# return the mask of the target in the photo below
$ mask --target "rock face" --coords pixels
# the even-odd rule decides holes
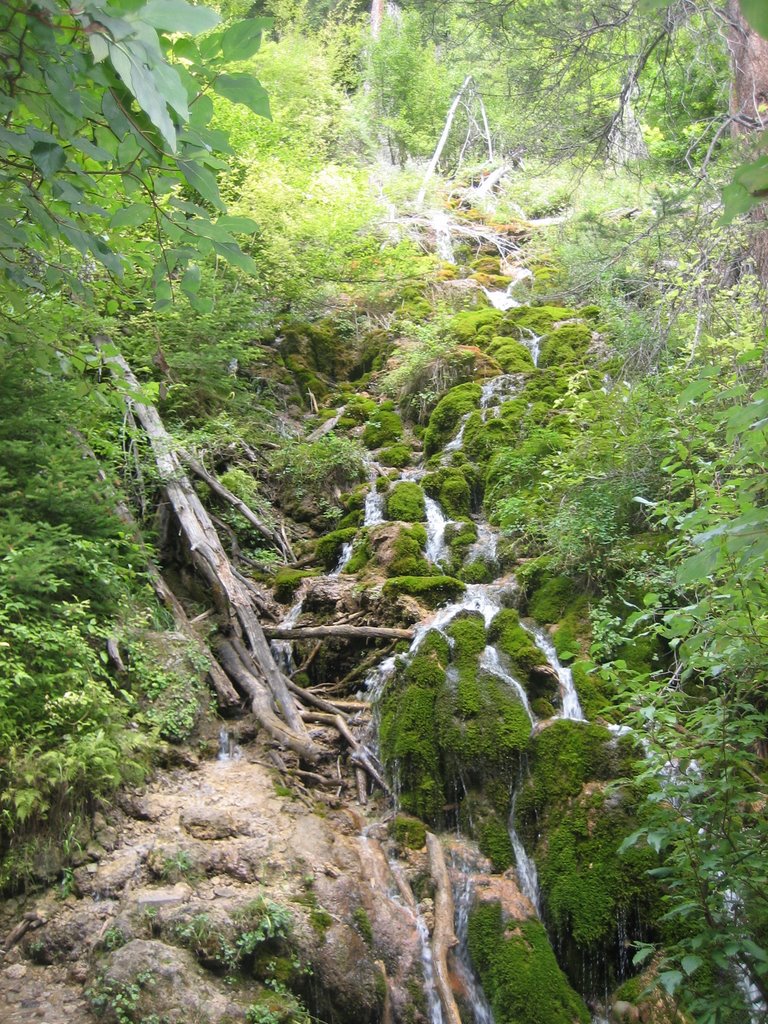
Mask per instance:
[[[202,763],[196,772],[172,771],[161,774],[140,798],[125,800],[109,821],[119,838],[116,849],[76,869],[75,891],[63,900],[49,894],[34,905],[46,924],[27,934],[0,964],[0,1019],[5,1024],[79,1024],[157,1019],[172,1024],[202,1020],[211,1023],[245,1021],[249,1006],[266,1007],[280,1019],[303,1021],[307,1009],[322,1020],[363,1024],[380,1020],[386,993],[394,1021],[425,1021],[414,995],[422,986],[419,938],[413,913],[403,904],[393,877],[373,878],[363,851],[363,817],[350,808],[320,815],[286,796],[267,767],[245,760]],[[29,907],[19,903],[0,927],[4,935]]]

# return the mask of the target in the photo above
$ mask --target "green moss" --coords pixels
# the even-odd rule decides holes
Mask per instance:
[[[506,373],[532,373],[535,369],[532,357],[528,348],[521,342],[508,337],[496,336],[490,342],[487,349],[488,354],[493,357],[501,369]]]
[[[446,631],[449,637],[453,639],[452,661],[460,667],[476,664],[486,645],[486,632],[483,617],[474,613],[469,612],[461,614],[452,620]]]
[[[458,576],[464,583],[473,584],[490,583],[495,579],[498,574],[498,569],[496,563],[483,559],[478,559],[466,564],[459,569]]]
[[[546,664],[546,657],[535,644],[530,635],[520,624],[518,613],[512,609],[504,609],[495,616],[491,624],[489,632],[490,638],[509,659],[512,665],[513,671],[525,676],[534,668]]]
[[[510,922],[505,924],[500,903],[478,905],[471,913],[469,923],[469,950],[472,961],[490,1001],[497,1024],[588,1024],[590,1015],[582,1000],[572,989],[558,966],[543,926],[538,921]]]
[[[408,576],[428,576],[432,574],[432,568],[423,555],[423,548],[426,541],[426,531],[417,523],[414,527],[401,529],[393,545],[394,556],[387,570],[387,575],[391,577]]]
[[[356,424],[360,424],[364,423],[376,415],[379,408],[375,400],[357,395],[348,400],[344,410],[344,417],[348,418]]]
[[[396,842],[401,846],[411,849],[420,850],[426,845],[426,828],[423,822],[416,818],[399,814],[392,823],[391,833]]]
[[[331,532],[318,540],[315,550],[318,559],[327,570],[333,568],[339,560],[344,545],[355,538],[357,531],[355,527],[349,527]]]
[[[434,607],[445,601],[456,600],[463,592],[466,586],[460,581],[452,577],[439,575],[426,577],[416,576],[406,576],[390,578],[384,585],[383,592],[385,596],[395,597],[401,594],[406,594],[416,598],[429,607]]]
[[[379,453],[378,460],[380,464],[386,467],[403,468],[409,465],[412,460],[412,452],[410,447],[406,444],[400,443],[384,449]]]
[[[459,385],[451,389],[438,403],[432,413],[424,436],[425,454],[428,457],[443,448],[455,433],[462,416],[474,410],[478,404],[481,396],[481,386],[473,382]],[[476,314],[459,314],[463,316]]]
[[[426,520],[426,511],[423,490],[419,484],[411,481],[404,481],[396,484],[388,494],[386,499],[388,519],[397,521],[412,522],[420,522]]]
[[[545,720],[551,718],[555,715],[555,707],[551,701],[542,697],[531,699],[531,708],[534,715],[539,719]]]
[[[463,562],[468,549],[477,539],[477,529],[474,523],[468,521],[457,524],[450,524],[446,527],[445,536],[445,542],[451,552],[453,565],[458,569]]]
[[[361,439],[364,445],[370,449],[375,449],[398,442],[402,436],[403,430],[402,420],[398,414],[380,407],[371,417],[364,428]]]
[[[608,779],[616,762],[616,749],[611,744],[612,737],[609,731],[597,725],[567,720],[559,720],[537,734],[533,747],[530,785],[525,792],[526,806],[532,805],[539,809],[578,795],[587,781]]]
[[[559,575],[542,577],[529,594],[527,602],[527,610],[530,616],[543,623],[555,623],[562,618],[574,596],[574,583],[569,577]]]
[[[431,497],[438,501],[445,515],[450,518],[455,519],[467,518],[470,514],[472,505],[472,491],[463,468],[453,467],[444,467],[424,478],[423,485],[425,492]]]
[[[539,337],[551,331],[555,323],[572,319],[578,316],[578,312],[574,309],[562,307],[542,305],[543,306],[522,306],[513,308],[505,312],[502,325],[496,333],[500,335],[511,335],[519,338],[531,333]]]
[[[481,852],[492,862],[494,872],[503,872],[514,864],[514,856],[508,830],[505,823],[497,818],[491,818],[483,823],[478,831],[477,839]]]
[[[365,537],[356,543],[351,556],[345,567],[344,571],[348,574],[355,574],[361,571],[368,563],[372,557],[372,553],[368,539]]]
[[[474,272],[485,274],[500,274],[500,261],[499,257],[483,256],[470,262],[470,269]]]
[[[316,571],[311,571],[287,569],[282,569],[276,573],[273,582],[274,593],[276,600],[282,603],[289,603],[302,581],[306,577],[317,575]]]
[[[543,340],[540,347],[539,364],[542,368],[553,366],[560,367],[567,363],[582,362],[591,340],[591,329],[583,324],[571,324],[556,329],[549,333]]]
[[[329,912],[323,908],[315,906],[310,911],[309,918],[311,926],[318,935],[324,936],[327,931],[333,924],[333,919]]]
[[[362,907],[357,907],[353,912],[352,917],[358,931],[368,946],[372,949],[374,940],[372,926],[366,910]]]
[[[460,312],[451,319],[449,329],[459,342],[466,344],[478,344],[484,340],[488,340],[496,333],[495,328],[501,323],[503,316],[502,312],[491,307]]]

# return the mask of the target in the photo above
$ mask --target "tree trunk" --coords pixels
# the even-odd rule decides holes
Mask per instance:
[[[731,57],[732,79],[730,108],[733,137],[746,136],[755,133],[754,141],[750,139],[747,144],[752,159],[765,150],[765,143],[760,137],[768,124],[768,41],[752,29],[742,16],[737,0],[729,0],[727,12],[728,18],[728,45]],[[750,242],[750,252],[757,273],[763,284],[768,284],[768,229],[765,207],[761,206],[751,211],[749,218],[753,226]]]
[[[281,710],[289,731],[293,733],[297,744],[302,744],[306,756],[313,760],[320,754],[307,736],[296,702],[288,689],[287,682],[274,661],[266,638],[254,611],[248,589],[234,571],[209,516],[182,467],[172,439],[166,430],[156,409],[133,399],[127,398],[150,441],[159,475],[181,529],[186,539],[194,566],[210,586],[215,602],[235,632],[241,632],[255,665],[265,678],[272,697]],[[111,372],[138,392],[140,384],[122,355],[112,355],[105,360]],[[110,340],[103,336],[94,338],[97,348]]]
[[[447,1024],[462,1024],[457,1005],[453,995],[447,963],[447,952],[458,943],[454,930],[454,908],[451,887],[442,847],[438,838],[433,833],[427,833],[426,838],[431,875],[436,887],[435,897],[434,924],[432,939],[432,950],[436,984]]]
[[[372,638],[413,640],[414,630],[385,627],[342,625],[311,626],[307,627],[264,627],[264,632],[267,637],[277,639],[340,638]]]

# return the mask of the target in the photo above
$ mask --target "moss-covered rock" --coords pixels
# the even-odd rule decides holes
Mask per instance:
[[[411,481],[404,481],[394,485],[386,497],[387,518],[391,520],[415,523],[424,521],[426,517],[426,510],[423,490],[419,484]]]
[[[414,597],[422,603],[430,607],[434,607],[441,603],[458,598],[465,589],[465,585],[457,579],[441,575],[435,576],[404,576],[391,578],[384,584],[383,591],[385,596],[394,597],[404,594]]]
[[[477,408],[481,395],[481,386],[472,382],[454,387],[444,395],[431,414],[428,426],[424,436],[425,455],[428,457],[442,449],[456,432],[462,416]]]
[[[537,306],[528,305],[513,308],[505,312],[497,334],[502,335],[510,335],[518,338],[522,337],[527,333],[540,337],[551,331],[556,323],[576,318],[578,313],[575,309],[548,305]]]
[[[419,524],[415,524],[412,528],[401,528],[393,544],[393,556],[386,569],[387,575],[391,577],[428,576],[433,574],[432,568],[423,555],[423,551],[426,540],[426,531]]]
[[[386,467],[397,468],[403,468],[409,465],[412,460],[412,452],[410,447],[405,443],[396,444],[384,449],[379,453],[378,460],[380,464]]]
[[[503,316],[502,312],[491,307],[481,308],[482,309],[464,311],[457,314],[451,319],[449,327],[452,334],[461,342],[465,344],[477,344],[482,346],[482,342],[490,340],[495,332],[495,328],[502,322]]]
[[[492,1007],[496,1024],[589,1024],[590,1015],[584,1003],[572,989],[558,965],[543,926],[537,921],[505,922],[500,904],[486,903],[473,908],[469,922],[469,947],[470,955]]]
[[[591,329],[584,324],[570,324],[551,331],[542,341],[540,349],[539,364],[542,368],[553,367],[560,367],[569,363],[579,363],[583,361],[592,336]]]
[[[444,467],[434,473],[430,474],[422,480],[425,492],[439,503],[445,515],[452,519],[461,519],[469,517],[472,507],[472,491],[463,468],[451,467]]]
[[[282,569],[276,573],[273,582],[274,594],[277,601],[286,604],[292,600],[293,596],[303,580],[307,577],[317,575],[316,571],[287,569]]]
[[[403,431],[402,420],[396,412],[387,410],[380,407],[367,422],[362,434],[362,443],[370,449],[374,449],[393,444],[401,439]]]
[[[489,637],[510,660],[514,672],[525,678],[534,668],[548,664],[546,658],[536,645],[530,635],[520,624],[518,612],[513,609],[503,609],[494,617],[489,630]]]
[[[397,815],[391,827],[391,835],[400,846],[410,849],[420,850],[426,845],[426,828],[423,822],[417,818],[404,815]]]
[[[344,545],[355,539],[358,530],[354,527],[348,527],[327,534],[318,540],[315,550],[318,559],[326,569],[331,569],[338,563]]]
[[[376,415],[378,409],[378,405],[375,400],[360,395],[356,395],[349,400],[346,405],[344,411],[344,417],[349,419],[355,424],[361,425],[365,423]]]
[[[521,373],[525,374],[532,373],[535,369],[530,350],[521,342],[509,337],[497,336],[492,338],[487,349],[488,354],[493,357],[504,373]]]

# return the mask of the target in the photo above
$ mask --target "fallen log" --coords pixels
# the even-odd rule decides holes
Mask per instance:
[[[270,528],[259,519],[246,503],[227,488],[212,474],[207,471],[201,462],[184,450],[180,450],[179,455],[192,471],[197,476],[207,484],[214,493],[233,507],[267,540],[281,553],[286,561],[293,561],[294,555],[289,545],[277,531]]]
[[[298,734],[287,727],[275,714],[272,708],[272,697],[265,683],[254,674],[243,662],[238,651],[230,641],[222,640],[218,646],[219,658],[227,673],[243,691],[250,701],[251,707],[256,717],[272,738],[282,745],[294,751],[307,761],[314,762],[320,757],[318,749],[308,736]]]
[[[304,627],[264,627],[264,634],[271,639],[352,638],[374,638],[413,640],[414,633],[412,629],[366,626],[359,626],[342,624]]]
[[[444,1013],[446,1024],[462,1024],[458,1008],[453,995],[447,963],[447,955],[449,950],[458,944],[454,929],[454,907],[450,882],[441,844],[439,840],[434,834],[427,832],[426,839],[431,876],[435,884],[434,925],[431,943],[436,985]]]
[[[165,428],[156,409],[127,395],[126,400],[135,413],[150,441],[159,475],[178,523],[186,539],[194,566],[211,588],[215,603],[234,631],[243,634],[254,666],[265,678],[268,689],[282,713],[288,730],[293,733],[292,742],[310,760],[316,759],[320,753],[309,740],[295,700],[287,686],[287,681],[275,663],[266,638],[252,605],[252,600],[247,588],[236,575],[208,513],[183,469],[172,439]],[[105,357],[105,364],[113,375],[138,392],[140,384],[122,355],[110,354]],[[257,718],[265,706],[264,700],[251,701]],[[95,336],[94,341],[98,349],[108,343],[107,336]],[[263,723],[269,732],[275,726],[271,720]]]

